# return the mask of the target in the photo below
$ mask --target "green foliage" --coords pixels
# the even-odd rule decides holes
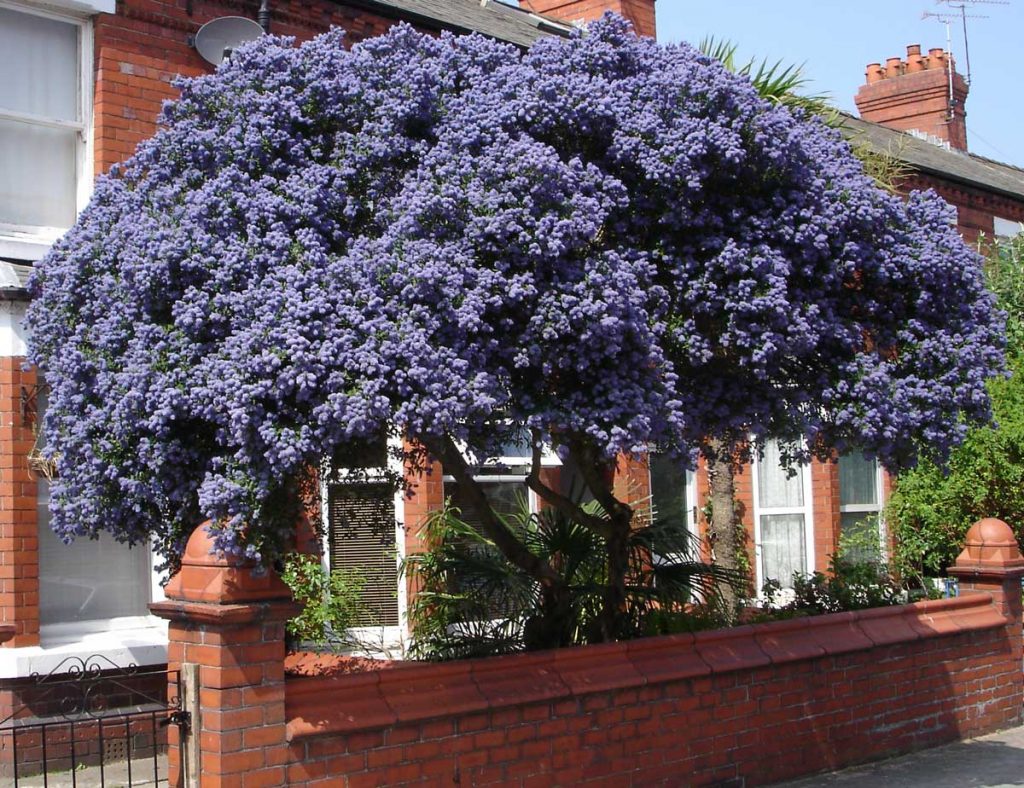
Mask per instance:
[[[993,247],[986,268],[987,283],[1007,315],[1008,364],[1011,376],[988,382],[996,425],[971,430],[963,444],[953,452],[946,470],[928,462],[900,475],[886,511],[886,519],[894,533],[896,544],[895,568],[905,578],[941,575],[956,559],[969,526],[983,517],[998,517],[1012,526],[1019,541],[1024,537],[1024,237]]]
[[[346,631],[359,620],[364,610],[360,596],[366,579],[354,570],[336,570],[330,573],[324,568],[319,557],[306,554],[294,553],[286,557],[281,577],[291,590],[296,601],[302,605],[302,611],[287,623],[286,630],[291,643],[306,646],[311,645],[318,650],[336,650],[348,644]]]
[[[407,558],[404,567],[421,585],[410,609],[415,655],[422,659],[443,660],[500,654],[602,641],[600,619],[606,583],[606,545],[599,535],[550,508],[531,514],[524,498],[513,513],[502,516],[508,527],[519,535],[532,553],[554,565],[564,582],[564,593],[549,594],[507,561],[487,537],[461,519],[460,511],[450,506],[431,515],[425,525],[427,552]],[[721,569],[697,561],[695,539],[678,522],[658,521],[631,532],[625,609],[619,634],[620,639],[719,626],[723,619],[715,614],[716,580],[734,580]],[[588,511],[597,512],[595,504],[584,504]]]
[[[731,42],[710,37],[701,41],[698,48],[704,54],[719,61],[729,70],[749,78],[762,98],[819,116],[830,126],[842,127],[843,115],[832,105],[828,94],[808,94],[804,92],[810,81],[804,75],[802,65],[786,64],[781,60],[774,63],[752,59],[739,66],[736,60],[737,46]],[[890,192],[896,192],[901,181],[909,172],[898,151],[882,151],[854,138],[851,142],[852,153],[862,162],[866,174],[874,180],[877,186]]]
[[[802,65],[785,64],[780,60],[770,64],[766,59],[759,62],[753,59],[741,65],[736,62],[737,46],[731,42],[708,37],[701,41],[698,48],[702,53],[721,62],[728,70],[749,78],[761,97],[773,102],[823,116],[827,122],[833,122],[839,113],[829,103],[829,96],[825,94],[805,95],[803,91],[810,81],[804,75]]]
[[[776,607],[781,617],[832,613],[900,604],[906,596],[903,588],[882,559],[879,540],[876,531],[873,539],[862,533],[850,539],[841,539],[840,550],[830,558],[829,573],[794,574],[793,599]],[[763,594],[773,607],[783,594],[778,581],[770,580],[765,584]]]

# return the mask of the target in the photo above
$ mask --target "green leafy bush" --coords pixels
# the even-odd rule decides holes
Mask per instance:
[[[763,590],[764,598],[774,610],[773,617],[787,617],[797,615],[816,615],[900,604],[907,598],[906,592],[887,564],[882,559],[881,547],[876,528],[872,537],[865,531],[851,538],[841,538],[839,551],[830,558],[829,572],[798,573],[793,576],[792,600],[779,604],[784,592],[776,580],[767,581]]]
[[[364,609],[360,597],[366,579],[354,570],[337,570],[329,572],[323,566],[319,557],[306,554],[294,553],[286,557],[281,577],[291,590],[296,601],[302,605],[302,611],[287,623],[286,630],[291,647],[312,646],[318,650],[336,650],[350,644],[345,632],[358,621]]]
[[[1007,312],[1007,330],[1009,378],[998,378],[988,382],[996,425],[971,430],[963,444],[953,451],[947,469],[923,461],[916,469],[900,474],[885,515],[896,540],[895,569],[905,578],[942,575],[961,550],[964,536],[972,523],[985,517],[998,517],[1012,526],[1019,541],[1024,537],[1024,238],[1019,238],[994,247],[986,267],[987,284],[997,298],[999,306]]]
[[[450,506],[433,514],[425,524],[427,552],[407,558],[404,567],[421,586],[410,607],[414,654],[422,659],[445,660],[600,642],[602,602],[607,585],[606,546],[599,535],[551,508],[532,514],[523,498],[514,513],[502,516],[507,526],[520,537],[532,553],[556,567],[568,594],[551,594],[505,559],[490,539],[461,519],[459,510]],[[716,581],[736,580],[721,569],[698,561],[695,540],[680,523],[659,521],[631,531],[625,603],[619,639],[720,626],[725,619],[716,613]]]

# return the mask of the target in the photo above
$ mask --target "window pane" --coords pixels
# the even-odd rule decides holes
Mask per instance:
[[[78,121],[78,93],[79,73],[78,26],[73,24],[0,7],[0,108],[63,120]]]
[[[693,531],[692,504],[687,499],[688,482],[691,478],[692,472],[681,468],[678,462],[664,455],[652,454],[649,458],[652,494],[652,516],[654,520],[670,522],[677,527],[681,526]]]
[[[868,461],[858,452],[841,456],[839,460],[839,473],[840,501],[841,505],[878,505],[877,476],[877,462],[873,459]]]
[[[773,440],[766,443],[763,458],[758,458],[757,466],[759,493],[759,507],[764,508],[798,508],[804,506],[804,499],[802,466],[794,466],[791,471],[782,466],[780,444]]]
[[[761,516],[761,544],[763,575],[764,580],[773,579],[779,581],[783,587],[792,587],[793,573],[805,573],[805,549],[804,516],[800,514]]]
[[[399,624],[397,591],[398,585],[395,503],[395,491],[393,485],[382,483],[361,483],[357,484],[330,484],[328,490],[328,518],[330,565],[332,570],[354,570],[360,573],[365,582],[360,597],[361,606],[356,621],[360,626],[395,626]]]
[[[841,514],[841,545],[844,557],[849,560],[856,561],[878,561],[882,558],[881,550],[879,521],[878,513],[848,512]]]
[[[80,538],[70,545],[65,545],[49,528],[48,485],[44,479],[39,481],[39,530],[40,622],[45,625],[129,616],[146,615],[150,592],[149,550],[142,546],[129,548],[103,533],[98,540]]]
[[[524,500],[528,502],[528,489],[524,482],[488,482],[478,478],[487,499],[497,514],[504,515],[514,515],[522,512]],[[480,515],[461,492],[459,485],[448,482],[445,486],[445,494],[451,498],[452,505],[460,509],[462,521],[473,526],[482,532]]]
[[[76,157],[78,145],[78,133],[73,130],[51,128],[0,120],[0,222],[41,227],[69,227],[74,223],[76,215]]]

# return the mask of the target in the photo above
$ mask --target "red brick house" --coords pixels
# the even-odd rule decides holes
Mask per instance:
[[[176,96],[171,82],[177,75],[194,76],[213,70],[193,46],[193,37],[204,23],[225,16],[257,17],[257,2],[179,0],[0,0],[0,213],[0,626],[13,627],[14,635],[0,650],[0,720],[21,704],[30,675],[67,669],[68,661],[102,653],[114,665],[166,663],[166,623],[150,615],[146,605],[164,596],[149,550],[127,548],[106,537],[65,547],[48,528],[48,481],[33,468],[36,423],[46,395],[33,370],[25,370],[26,334],[21,322],[28,297],[25,285],[31,268],[88,202],[94,177],[131,155],[138,143],[153,134],[161,103]],[[308,39],[335,26],[345,28],[351,42],[381,33],[401,20],[425,31],[476,32],[526,48],[541,35],[567,35],[573,22],[594,19],[607,9],[623,12],[645,34],[654,35],[654,0],[523,3],[523,8],[491,0],[280,0],[271,4],[268,26],[273,33]],[[335,563],[375,564],[384,568],[376,593],[393,608],[382,623],[398,624],[394,552],[417,547],[413,527],[420,511],[441,499],[441,473],[421,482],[418,495],[406,504],[399,495],[388,518],[369,524],[368,538],[335,545]],[[336,508],[343,497],[331,492],[324,497]]]
[[[855,97],[861,118],[843,117],[844,132],[851,142],[897,158],[903,167],[900,190],[932,189],[957,209],[957,223],[964,239],[970,243],[1015,235],[1024,230],[1024,170],[975,155],[968,152],[965,104],[968,87],[946,52],[937,48],[922,56],[919,45],[907,47],[907,59],[889,58],[884,68],[878,63],[867,65],[866,82]],[[757,589],[770,577],[785,583],[792,571],[825,571],[842,532],[875,527],[891,484],[887,474],[858,455],[844,456],[836,463],[814,462],[788,478],[774,459],[776,447],[770,445],[767,457],[744,469],[736,481],[742,521],[748,535],[748,546]],[[707,476],[701,469],[689,486],[696,488],[686,505],[699,508],[708,497]],[[655,504],[660,493],[655,475]]]
[[[102,539],[65,548],[47,528],[47,484],[31,467],[35,425],[43,397],[33,370],[22,370],[26,338],[21,322],[27,297],[24,284],[30,269],[88,201],[93,177],[130,155],[139,141],[151,135],[161,103],[176,93],[170,83],[176,74],[197,75],[211,70],[189,42],[203,23],[225,15],[256,16],[256,2],[177,0],[0,0],[0,48],[15,55],[0,60],[0,622],[15,626],[15,637],[0,649],[0,719],[16,704],[21,679],[55,669],[66,656],[105,653],[116,663],[159,664],[166,660],[166,625],[148,614],[147,604],[163,596],[149,553]],[[738,490],[760,583],[767,576],[787,577],[789,570],[824,568],[844,522],[851,523],[880,508],[887,483],[872,464],[852,459],[835,464],[815,463],[791,479],[779,472],[770,455],[739,475]],[[525,47],[542,35],[566,35],[569,24],[594,19],[607,9],[625,14],[642,34],[655,35],[654,0],[522,0],[520,8],[489,0],[280,0],[270,8],[270,31],[307,39],[333,26],[344,26],[353,42],[382,32],[401,19],[428,31],[478,32]],[[377,566],[367,592],[382,609],[378,622],[399,631],[408,591],[397,584],[395,555],[420,548],[416,527],[424,513],[441,505],[446,494],[443,470],[436,467],[433,473],[412,479],[414,496],[393,495],[384,488],[356,490],[339,478],[325,487],[323,518],[327,524],[327,558],[333,566]],[[982,230],[990,235],[1024,220],[1024,172],[851,117],[848,129],[874,147],[892,148],[911,169],[907,187],[932,186],[959,208],[961,229],[970,241]],[[686,517],[696,529],[697,511],[707,496],[706,473],[681,474],[653,458],[653,477],[645,463],[625,463],[616,482],[620,493],[635,502],[652,498],[658,513]],[[895,67],[865,87],[898,96],[900,82],[945,74],[936,55],[936,67]],[[510,447],[506,471],[485,479],[499,498],[523,487],[517,449]],[[553,455],[544,469],[552,480],[562,471]],[[867,119],[895,123],[891,118],[863,110]],[[939,137],[941,122],[920,130]],[[962,98],[952,115],[962,123]],[[359,527],[339,528],[342,519]]]

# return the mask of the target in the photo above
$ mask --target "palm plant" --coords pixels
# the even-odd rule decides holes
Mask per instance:
[[[461,518],[461,511],[449,505],[431,515],[425,525],[427,552],[407,558],[403,568],[420,587],[410,608],[415,653],[420,658],[442,660],[560,647],[602,641],[601,618],[608,575],[604,543],[593,531],[551,508],[531,513],[524,497],[512,514],[503,515],[507,526],[520,534],[531,552],[549,562],[564,581],[569,593],[550,596],[526,575],[506,560],[491,540]],[[706,627],[725,620],[717,615],[720,585],[738,582],[735,574],[695,559],[697,545],[691,534],[675,522],[658,521],[631,531],[629,545],[629,570],[619,639]],[[592,514],[600,513],[596,504],[585,504]]]

